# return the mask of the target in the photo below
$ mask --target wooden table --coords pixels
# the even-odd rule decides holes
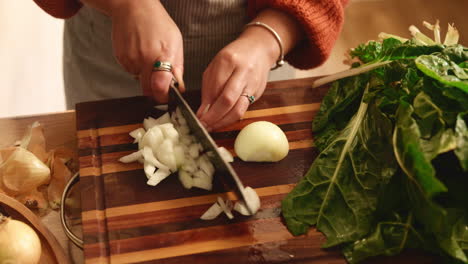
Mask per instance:
[[[193,258],[186,258],[195,263],[200,263],[196,261],[212,259],[224,259],[223,263],[235,263],[239,259],[247,260],[250,263],[345,263],[345,262],[338,250],[321,250],[320,245],[324,242],[324,237],[318,232],[313,229],[308,234],[314,237],[313,243],[303,244],[299,238],[297,243],[288,244],[289,248],[299,253],[298,256],[291,254],[285,254],[281,249],[281,244],[268,244],[258,247],[242,247],[237,250],[228,250],[223,256],[223,251],[215,252],[206,251]],[[68,111],[68,112],[22,117],[8,118],[0,119],[0,147],[8,146],[12,144],[22,136],[26,127],[35,121],[39,121],[44,127],[48,148],[52,148],[60,146],[66,146],[76,150],[77,143],[76,138],[75,111]],[[370,260],[369,263],[433,263],[430,256],[420,254],[412,252],[406,252],[400,256],[388,258],[381,258]],[[70,244],[65,237],[58,220],[58,216],[56,213],[44,218],[43,221],[59,240],[63,247],[70,248]],[[276,82],[269,84],[269,88],[279,89],[293,87],[304,87],[310,84],[312,80],[311,78]],[[74,251],[69,251],[73,257],[79,263],[82,259],[82,255],[78,254]],[[243,257],[242,254],[251,254],[251,257],[247,258]],[[306,254],[304,258],[297,258],[301,254]]]

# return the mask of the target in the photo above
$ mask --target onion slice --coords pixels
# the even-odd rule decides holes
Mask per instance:
[[[259,209],[261,205],[259,196],[258,195],[255,190],[250,187],[246,187],[244,190],[244,195],[246,199],[246,202],[251,210],[253,210],[253,212],[251,213],[255,214]]]
[[[231,211],[232,209],[232,202],[230,200],[226,200],[226,202],[220,197],[217,198],[219,204],[221,208],[229,219],[233,219],[234,217]]]
[[[205,220],[212,220],[216,218],[218,216],[223,212],[223,210],[218,203],[214,203],[200,218],[200,219]]]
[[[243,201],[240,201],[236,202],[233,209],[241,214],[245,216],[251,215],[251,214],[246,206],[246,205]]]
[[[218,147],[219,154],[220,154],[223,159],[224,160],[229,163],[234,161],[234,159],[232,155],[226,148],[222,147]]]

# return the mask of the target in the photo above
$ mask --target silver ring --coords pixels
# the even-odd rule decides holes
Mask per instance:
[[[246,93],[242,94],[241,95],[241,96],[245,96],[249,101],[249,104],[253,104],[255,101],[255,96],[251,95],[249,95]]]
[[[172,72],[172,64],[169,62],[160,61],[156,61],[153,65],[153,71],[163,71]]]

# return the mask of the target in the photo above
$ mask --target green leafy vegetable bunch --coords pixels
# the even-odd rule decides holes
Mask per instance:
[[[409,27],[414,38],[408,39],[381,33],[382,41],[371,41],[352,50],[350,54],[356,61],[350,70],[318,80],[314,85],[332,84],[313,123],[315,145],[320,152],[307,173],[290,194],[283,200],[282,211],[289,230],[295,235],[306,233],[311,226],[315,226],[328,237],[324,247],[340,246],[348,263],[357,263],[369,257],[380,255],[396,255],[406,248],[418,248],[441,256],[446,263],[468,263],[468,49],[458,43],[458,32],[450,25],[443,44],[440,38],[439,23],[433,24],[423,23],[434,32],[434,40],[423,34],[414,26]]]

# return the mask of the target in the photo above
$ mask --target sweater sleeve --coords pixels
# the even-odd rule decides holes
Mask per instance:
[[[309,69],[321,65],[328,58],[341,30],[344,19],[344,7],[349,0],[248,0],[248,7],[249,16],[253,18],[264,9],[271,8],[279,10],[288,13],[296,19],[302,27],[305,34],[305,36],[284,58],[293,66],[300,69]]]
[[[52,16],[58,18],[69,18],[76,14],[82,6],[82,4],[77,0],[34,0],[34,1],[39,7]]]

